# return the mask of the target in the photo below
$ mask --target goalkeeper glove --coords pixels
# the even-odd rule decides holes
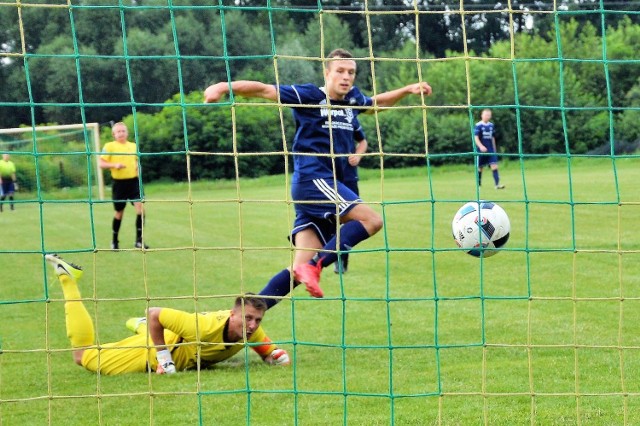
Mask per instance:
[[[276,349],[268,356],[271,358],[270,362],[271,364],[280,365],[289,365],[290,363],[290,359],[288,354],[285,350],[281,349]]]
[[[171,354],[169,350],[165,349],[166,350],[158,351],[156,357],[158,362],[156,370],[156,374],[172,374],[176,373],[176,369]]]

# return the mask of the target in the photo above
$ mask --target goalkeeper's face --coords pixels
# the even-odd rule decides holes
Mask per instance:
[[[344,98],[354,85],[356,73],[356,62],[351,59],[338,59],[330,62],[325,70],[325,81],[327,92],[330,98],[338,100],[344,99]]]
[[[241,340],[243,336],[243,329],[246,330],[246,337],[250,338],[260,325],[264,315],[264,311],[256,308],[246,303],[244,306],[237,306],[232,309],[229,321],[229,336],[236,336],[237,340]]]

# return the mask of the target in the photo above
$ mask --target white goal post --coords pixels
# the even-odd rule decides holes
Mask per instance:
[[[85,130],[92,135],[93,141],[93,150],[95,159],[96,173],[96,184],[98,188],[98,192],[99,200],[104,200],[105,197],[103,171],[99,166],[99,154],[101,149],[100,142],[99,123],[86,123],[84,124],[54,125],[46,126],[37,126],[13,128],[4,129],[0,129],[0,135],[21,134],[31,133],[33,137],[33,132],[72,130]]]

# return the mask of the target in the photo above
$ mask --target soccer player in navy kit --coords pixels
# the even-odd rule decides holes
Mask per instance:
[[[365,96],[354,84],[356,72],[356,63],[349,51],[337,49],[328,55],[324,72],[325,86],[320,88],[313,84],[291,85],[270,85],[255,81],[221,82],[208,87],[204,92],[205,102],[217,102],[231,90],[236,95],[253,98],[260,98],[292,105],[296,128],[293,145],[294,169],[291,188],[296,214],[291,239],[296,248],[293,264],[293,275],[289,269],[284,269],[274,276],[259,295],[270,296],[267,301],[270,308],[282,297],[287,295],[293,286],[303,283],[312,297],[323,297],[323,292],[319,285],[321,269],[337,261],[336,250],[346,251],[378,232],[383,226],[382,217],[368,205],[362,203],[358,196],[335,177],[342,165],[339,157],[333,157],[329,154],[346,155],[351,153],[350,147],[353,142],[354,118],[367,107],[390,107],[408,95],[431,95],[431,87],[425,82],[409,85],[402,88],[379,94],[372,98]],[[336,233],[336,220],[340,220],[339,237]]]
[[[492,171],[496,189],[504,189],[506,185],[501,185],[500,182],[498,167],[498,161],[495,136],[495,128],[494,124],[490,122],[493,112],[489,109],[484,109],[481,114],[481,120],[475,126],[474,135],[475,143],[479,151],[483,153],[489,153],[492,155],[480,155],[477,159],[477,169],[478,185],[481,186],[482,178],[482,173],[484,166],[489,165]]]
[[[344,165],[342,174],[342,178],[338,177],[344,184],[358,196],[360,195],[358,184],[359,179],[358,174],[358,167],[362,158],[361,154],[367,153],[368,144],[364,130],[356,117],[353,122],[354,128],[353,143],[351,148],[352,155],[348,156]],[[337,274],[347,272],[348,268],[349,252],[340,253],[338,261],[334,265],[334,272]]]

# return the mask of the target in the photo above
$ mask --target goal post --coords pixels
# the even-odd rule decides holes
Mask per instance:
[[[7,149],[9,144],[14,148],[21,144],[25,145],[36,142],[36,145],[32,147],[31,151],[34,156],[43,154],[42,148],[38,144],[38,142],[54,137],[62,137],[70,135],[81,135],[79,139],[85,145],[85,152],[91,159],[95,168],[92,174],[90,170],[87,171],[87,183],[96,186],[99,200],[105,200],[104,179],[103,172],[99,165],[100,141],[99,123],[79,123],[81,124],[54,125],[23,127],[0,129],[0,151],[3,153],[20,153],[25,155],[29,155],[28,150],[12,149]],[[13,136],[19,139],[8,141],[2,136]],[[51,154],[50,150],[44,150],[47,155]],[[52,133],[52,136],[45,136],[46,133]],[[40,171],[35,171],[38,176]],[[57,152],[61,154],[66,154],[63,152]]]

